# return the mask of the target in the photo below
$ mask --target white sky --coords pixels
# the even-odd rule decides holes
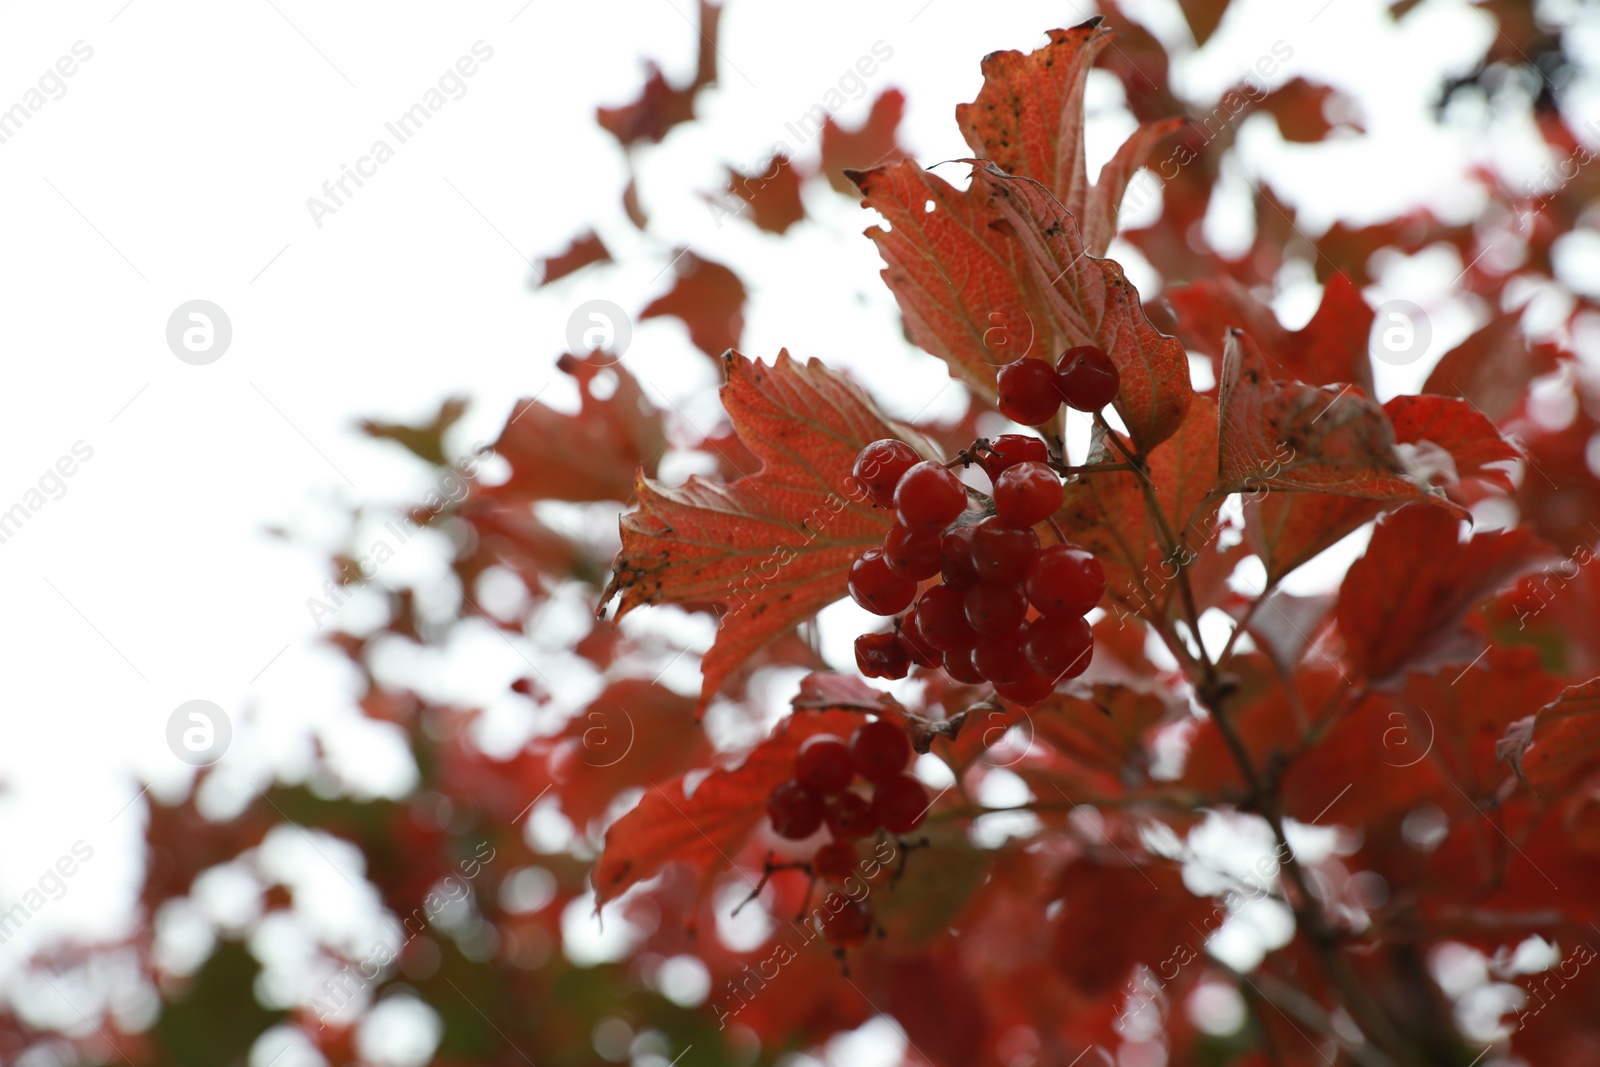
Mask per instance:
[[[571,308],[595,297],[635,310],[664,289],[674,244],[744,268],[751,289],[744,352],[769,360],[780,346],[851,369],[899,416],[958,408],[940,363],[907,350],[864,229],[873,219],[844,198],[808,188],[813,218],[783,240],[713,217],[699,194],[717,190],[724,163],[747,169],[879,39],[894,49],[867,95],[840,115],[853,125],[879,90],[898,85],[911,99],[902,138],[925,163],[964,155],[952,108],[976,94],[983,53],[1039,45],[1043,29],[1091,14],[1063,3],[896,0],[874,5],[822,0],[797,11],[735,0],[724,15],[722,84],[701,98],[704,121],[639,154],[645,203],[658,228],[646,239],[621,216],[622,154],[592,120],[594,105],[631,100],[650,57],[681,81],[694,62],[689,1],[311,5],[301,0],[98,0],[72,5],[13,0],[0,6],[0,108],[10,107],[81,40],[94,54],[0,151],[0,195],[9,208],[0,258],[0,338],[6,370],[0,511],[17,502],[79,440],[94,454],[0,551],[0,647],[7,649],[0,806],[0,906],[12,901],[78,839],[95,849],[66,894],[0,953],[0,981],[26,947],[53,929],[112,934],[128,918],[144,816],[140,785],[180,795],[191,774],[165,747],[167,716],[185,700],[210,699],[233,718],[230,780],[264,782],[265,767],[299,773],[314,730],[374,789],[404,783],[392,742],[357,720],[338,658],[312,649],[306,601],[329,575],[321,556],[271,540],[265,528],[284,524],[336,545],[338,501],[407,501],[427,488],[416,465],[352,432],[356,418],[420,419],[452,392],[476,401],[459,444],[492,437],[518,395],[570,404],[573,392],[553,371]],[[1498,119],[1494,145],[1426,124],[1439,73],[1469,69],[1492,29],[1454,0],[1426,0],[1395,33],[1375,0],[1241,1],[1203,54],[1179,64],[1174,84],[1197,99],[1223,89],[1278,40],[1294,49],[1276,80],[1299,74],[1352,89],[1370,136],[1334,145],[1278,147],[1264,117],[1241,130],[1251,181],[1267,177],[1314,220],[1370,219],[1422,200],[1460,216],[1477,206],[1455,178],[1470,160],[1490,160],[1528,181],[1544,160],[1529,128]],[[480,40],[494,52],[431,122],[318,229],[305,205]],[[717,419],[714,370],[671,319],[636,324],[627,366],[704,429]],[[1419,384],[1432,360],[1471,329],[1475,311],[1438,302],[1459,262],[1425,262],[1398,274],[1396,288],[1435,316],[1435,348],[1420,366],[1376,369],[1384,395]],[[232,347],[208,367],[179,362],[164,342],[168,315],[192,298],[217,302],[232,320]],[[527,258],[552,253],[593,223],[621,262],[533,293]],[[1113,82],[1097,77],[1091,144],[1096,168],[1129,129]],[[505,649],[483,653],[470,691],[496,693],[521,666]],[[1290,288],[1280,306],[1295,326],[1311,313],[1315,287]],[[1170,0],[1127,3],[1173,34]],[[1600,116],[1600,92],[1584,84],[1570,98],[1579,113]],[[837,609],[828,648],[850,633],[849,609]],[[420,548],[391,573],[426,566]]]

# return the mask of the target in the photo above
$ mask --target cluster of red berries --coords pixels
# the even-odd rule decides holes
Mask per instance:
[[[1027,435],[1004,435],[991,442],[979,442],[974,451],[993,483],[992,504],[981,511],[969,508],[967,487],[944,465],[922,460],[906,443],[891,439],[874,442],[859,453],[853,474],[873,502],[894,510],[896,518],[881,547],[869,549],[853,562],[847,582],[854,602],[877,615],[900,616],[894,630],[862,635],[855,643],[856,664],[865,677],[903,678],[912,664],[942,668],[952,679],[966,684],[993,683],[998,694],[1025,707],[1040,703],[1060,682],[1084,672],[1092,655],[1093,633],[1084,616],[1098,603],[1106,589],[1103,568],[1088,550],[1063,541],[1043,548],[1034,527],[1050,518],[1064,502],[1064,489],[1044,441]],[[922,582],[937,578],[936,583],[920,591]]]
[[[1097,412],[1114,399],[1120,386],[1120,376],[1115,365],[1101,348],[1091,345],[1069,348],[1054,365],[1043,359],[1022,358],[1001,368],[998,374],[998,409],[1009,419],[1027,425],[1041,425],[1051,420],[1063,404],[1080,411]]]
[[[794,776],[772,789],[766,808],[775,834],[794,841],[808,838],[826,823],[833,840],[819,848],[809,863],[813,875],[840,884],[856,872],[860,858],[854,843],[881,828],[895,834],[908,833],[922,824],[929,804],[926,791],[918,780],[904,772],[913,752],[903,729],[882,718],[862,724],[847,741],[834,734],[815,734],[800,745],[794,764]],[[833,944],[847,948],[864,941],[871,928],[871,913],[862,906],[846,909],[825,925],[824,933]],[[858,776],[871,786],[870,796],[852,788]]]

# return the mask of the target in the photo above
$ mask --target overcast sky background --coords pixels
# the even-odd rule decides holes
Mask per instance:
[[[345,761],[352,789],[403,790],[406,760],[393,735],[359,720],[343,662],[313,647],[307,601],[331,574],[322,555],[270,538],[267,527],[287,526],[331,550],[343,501],[408,502],[429,488],[419,466],[353,432],[357,418],[422,419],[453,392],[474,398],[459,444],[493,437],[519,395],[569,405],[576,394],[553,369],[573,307],[599,297],[634,311],[667,287],[674,244],[741,268],[752,291],[743,351],[767,360],[781,347],[852,370],[896,416],[960,411],[942,365],[905,345],[858,206],[817,186],[805,190],[811,217],[783,240],[713,215],[700,195],[718,189],[725,165],[750,169],[879,40],[894,51],[839,119],[854,126],[878,91],[899,86],[911,99],[901,138],[925,164],[966,154],[952,109],[978,92],[983,53],[1042,44],[1042,31],[1092,14],[1071,0],[974,6],[951,0],[808,4],[803,11],[735,0],[725,11],[720,85],[700,98],[704,120],[639,153],[641,185],[656,234],[641,236],[622,216],[623,154],[593,122],[594,106],[631,101],[652,58],[678,83],[690,77],[696,40],[689,0],[315,6],[299,0],[106,0],[0,3],[0,110],[15,103],[81,41],[93,54],[0,150],[0,195],[9,208],[0,265],[0,339],[6,371],[0,512],[18,502],[79,442],[93,454],[0,550],[0,647],[7,649],[0,771],[1,907],[80,839],[95,849],[66,894],[0,952],[0,983],[29,946],[56,930],[116,936],[131,920],[145,814],[140,788],[181,796],[193,773],[167,749],[166,722],[179,703],[204,698],[227,710],[235,736],[224,765],[237,802],[271,773],[302,774],[314,734]],[[1427,121],[1440,75],[1467,72],[1495,32],[1488,19],[1455,0],[1425,0],[1396,30],[1378,0],[1241,1],[1205,49],[1175,65],[1174,87],[1196,103],[1217,95],[1279,41],[1294,51],[1273,82],[1301,75],[1351,92],[1368,136],[1315,146],[1283,146],[1266,116],[1247,120],[1238,140],[1248,157],[1207,228],[1225,247],[1249,240],[1237,214],[1252,182],[1268,180],[1315,231],[1336,219],[1367,222],[1420,202],[1458,218],[1480,206],[1458,176],[1474,160],[1531,182],[1549,156],[1515,111],[1441,131]],[[657,402],[703,430],[716,422],[715,371],[672,319],[636,323],[626,362]],[[1441,295],[1465,264],[1430,252],[1394,266],[1370,302],[1404,296],[1429,310],[1435,346],[1419,365],[1377,368],[1381,398],[1420,385],[1430,365],[1484,316]],[[476,44],[481,62],[465,88],[319,228],[305,202],[355,160]],[[233,324],[230,349],[205,367],[180,362],[166,344],[168,316],[194,298],[219,304]],[[530,263],[593,224],[620,262],[533,292]],[[1115,81],[1097,74],[1091,85],[1091,173],[1132,128]],[[485,646],[455,680],[468,695],[492,703],[523,666],[510,651]],[[1600,288],[1594,233],[1567,241],[1561,262],[1577,287]],[[1170,0],[1127,2],[1169,43],[1188,38]],[[1287,279],[1279,311],[1297,327],[1319,299],[1309,279]],[[829,610],[825,648],[839,656],[859,623],[850,606]],[[1585,81],[1567,97],[1573,114],[1600,117],[1600,87]],[[386,574],[427,573],[427,550],[408,549]],[[1115,245],[1131,276],[1149,296],[1150,268]],[[1537,295],[1536,322],[1560,318],[1561,297]],[[1325,583],[1360,546],[1359,538],[1308,581]],[[1600,353],[1600,326],[1571,339],[1591,359]],[[1594,17],[1572,44],[1600,56]]]

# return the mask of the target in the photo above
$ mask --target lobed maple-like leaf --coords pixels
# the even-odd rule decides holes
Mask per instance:
[[[1507,471],[1493,466],[1516,460],[1519,454],[1486,417],[1464,399],[1426,395],[1398,395],[1384,405],[1384,411],[1391,421],[1397,444],[1412,450],[1414,471],[1436,462],[1428,452],[1434,449],[1448,457],[1448,467],[1443,470],[1446,485],[1467,478],[1476,478],[1508,491],[1515,489]]]
[[[614,136],[627,149],[640,142],[659,143],[674,126],[693,120],[695,98],[700,90],[716,82],[718,53],[716,43],[719,32],[721,7],[701,0],[698,15],[698,51],[695,78],[683,87],[672,86],[653,62],[649,63],[647,79],[636,100],[626,105],[597,108],[597,123]]]
[[[1087,181],[1084,140],[1084,96],[1087,73],[1114,36],[1098,16],[1074,28],[1049,30],[1049,44],[1028,54],[1010,50],[989,53],[982,62],[984,84],[973,103],[957,105],[956,117],[973,155],[990,160],[1009,173],[1041,182],[1077,220],[1084,244],[1091,255],[1102,256],[1115,236],[1118,211],[1128,184],[1158,142],[1184,124],[1178,117],[1140,126],[1105,165],[1095,186]]]
[[[851,471],[858,451],[873,440],[898,436],[926,449],[911,431],[886,419],[860,389],[815,360],[801,365],[783,351],[771,367],[730,351],[723,361],[727,377],[720,399],[739,437],[761,461],[760,469],[727,485],[692,476],[681,486],[666,486],[642,474],[636,486],[640,507],[621,518],[622,548],[602,604],[620,593],[619,617],[646,603],[721,604],[724,609],[715,643],[702,662],[701,710],[738,663],[782,632],[846,594],[846,573],[855,556],[881,541],[892,520],[890,513],[873,505],[855,486]]]
[[[1302,330],[1290,331],[1283,327],[1272,310],[1230,275],[1219,275],[1168,290],[1163,296],[1176,315],[1175,333],[1188,349],[1208,355],[1219,372],[1230,327],[1247,332],[1269,364],[1274,378],[1297,380],[1312,385],[1352,383],[1367,396],[1375,394],[1368,345],[1375,314],[1346,275],[1337,272],[1329,278],[1316,313]]]
[[[684,250],[675,258],[675,279],[673,288],[647,305],[639,314],[641,320],[665,316],[678,318],[684,323],[693,344],[714,360],[739,344],[744,325],[745,287],[738,275],[728,267]]]
[[[736,768],[713,770],[691,787],[682,775],[649,788],[637,805],[609,827],[591,878],[599,906],[617,897],[631,886],[655,876],[669,863],[682,864],[693,870],[703,891],[714,875],[732,865],[733,857],[766,816],[766,801],[773,788],[793,775],[793,762],[800,743],[817,732],[849,735],[860,717],[847,712],[803,712],[789,717]]]
[[[1146,452],[1178,430],[1193,394],[1186,355],[1177,340],[1160,334],[1146,319],[1137,293],[1117,263],[1088,254],[1072,217],[1040,182],[1010,176],[991,164],[968,159],[973,166],[971,186],[963,193],[910,161],[851,175],[869,204],[888,220],[892,228],[867,230],[888,265],[883,275],[897,298],[914,342],[947,362],[953,371],[986,398],[994,398],[997,367],[1026,355],[1052,360],[1071,345],[1094,344],[1105,350],[1119,369],[1122,385],[1115,406],[1140,449]]]
[[[1529,788],[1547,798],[1554,792],[1600,770],[1600,677],[1564,690],[1558,698],[1531,715],[1512,724],[1500,744],[1498,753]]]
[[[1284,577],[1383,512],[1385,502],[1368,498],[1318,493],[1265,492],[1248,496],[1244,502],[1246,539],[1266,568],[1268,584],[1274,586]]]
[[[899,89],[888,89],[873,101],[867,118],[857,130],[847,130],[838,124],[831,114],[825,119],[820,138],[820,169],[832,187],[842,193],[849,193],[852,185],[846,171],[874,167],[903,158],[907,155],[898,143],[897,132],[905,110],[906,97]]]
[[[1475,641],[1464,643],[1457,627],[1467,611],[1542,561],[1544,554],[1536,538],[1525,528],[1477,533],[1466,541],[1459,540],[1460,521],[1443,510],[1409,507],[1385,517],[1376,527],[1365,554],[1351,565],[1340,588],[1335,613],[1350,663],[1358,673],[1374,681],[1387,680],[1420,661],[1463,662],[1473,659]]]
[[[1230,491],[1267,489],[1316,492],[1394,500],[1424,500],[1450,507],[1449,501],[1409,477],[1395,449],[1394,431],[1382,409],[1351,386],[1338,389],[1271,380],[1256,342],[1238,329],[1230,331],[1219,388],[1219,483]]]
[[[1498,422],[1511,413],[1523,399],[1533,379],[1556,370],[1559,365],[1558,351],[1551,345],[1529,346],[1522,335],[1519,313],[1501,312],[1480,329],[1443,356],[1431,371],[1422,391],[1426,393],[1463,398],[1469,401],[1488,419]]]
[[[567,354],[557,361],[557,368],[578,381],[581,408],[577,414],[562,413],[536,400],[519,401],[493,449],[511,465],[511,476],[505,483],[481,490],[486,499],[536,500],[547,499],[581,502],[630,499],[636,471],[653,472],[667,444],[659,415],[645,397],[636,379],[622,366],[596,352],[588,361]],[[603,373],[616,377],[613,393],[600,400],[592,391],[595,378]]]
[[[537,270],[539,277],[534,283],[535,288],[550,284],[595,263],[611,261],[610,253],[598,235],[591,229],[573,238],[565,250],[541,260]]]
[[[726,192],[744,203],[727,212],[745,217],[759,229],[781,235],[806,216],[801,196],[802,175],[786,156],[778,154],[756,172],[748,174],[729,168]],[[719,226],[721,217],[714,206],[713,215]]]
[[[1338,127],[1327,118],[1328,103],[1335,100],[1341,101],[1348,111],[1353,105],[1349,98],[1332,87],[1311,82],[1302,77],[1297,76],[1271,92],[1260,102],[1259,109],[1272,115],[1284,140],[1296,143],[1315,143],[1323,140]],[[1340,124],[1358,132],[1364,132],[1359,122],[1351,120]]]

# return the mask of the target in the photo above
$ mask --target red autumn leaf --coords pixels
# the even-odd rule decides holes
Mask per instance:
[[[1516,502],[1523,518],[1544,538],[1570,554],[1582,546],[1592,546],[1600,529],[1600,479],[1591,460],[1596,436],[1600,434],[1600,422],[1589,413],[1600,399],[1580,387],[1578,409],[1569,424],[1554,430],[1529,417],[1508,424],[1510,435],[1519,442],[1528,469],[1520,484]]]
[[[1197,46],[1203,46],[1220,23],[1228,6],[1227,0],[1179,0],[1179,5],[1190,28]]]
[[[1414,472],[1437,470],[1444,475],[1444,485],[1452,485],[1461,479],[1476,478],[1509,491],[1514,488],[1507,471],[1490,466],[1518,459],[1518,453],[1482,414],[1463,399],[1425,395],[1398,395],[1383,406],[1393,426],[1397,445],[1412,452],[1406,463]],[[1448,462],[1439,467],[1435,451],[1443,453]]]
[[[618,617],[646,603],[723,604],[726,608],[714,646],[703,660],[702,710],[727,675],[760,646],[847,593],[845,575],[856,555],[881,541],[892,517],[855,491],[851,473],[858,450],[874,440],[911,434],[885,418],[859,389],[816,361],[801,365],[782,352],[771,367],[731,352],[724,360],[727,378],[720,397],[738,435],[763,463],[757,473],[724,486],[693,476],[683,485],[669,487],[642,475],[637,486],[640,509],[622,516],[622,549],[602,604],[621,594]]]
[[[539,280],[535,282],[535,287],[552,283],[596,262],[609,262],[612,257],[597,234],[591,230],[574,237],[565,251],[541,260],[538,268]]]
[[[717,42],[721,8],[701,0],[699,8],[697,69],[694,79],[682,88],[670,85],[654,63],[649,64],[646,82],[637,99],[628,105],[597,109],[597,122],[628,149],[638,142],[659,143],[675,125],[693,120],[695,97],[701,89],[717,82]]]
[[[1217,462],[1214,403],[1210,397],[1196,395],[1190,415],[1176,435],[1157,446],[1147,457],[1143,473],[1115,471],[1085,475],[1067,486],[1065,502],[1055,518],[1071,539],[1095,551],[1107,573],[1108,595],[1141,615],[1160,610],[1176,591],[1176,565],[1165,550],[1167,531],[1152,523],[1140,483],[1146,479],[1176,540],[1177,560],[1188,566],[1194,554],[1214,541],[1219,528],[1214,520],[1222,496],[1215,495]],[[1118,460],[1118,454],[1102,444],[1088,457],[1091,463]]]
[[[703,892],[714,876],[731,865],[731,858],[766,817],[766,799],[775,786],[793,776],[794,757],[802,740],[816,733],[849,734],[859,717],[843,712],[805,712],[789,717],[736,768],[713,770],[690,789],[684,776],[651,787],[636,806],[611,825],[591,877],[599,906],[607,903],[635,884],[655,876],[669,863],[683,864],[693,871]]]
[[[1500,312],[1484,326],[1443,356],[1430,373],[1422,389],[1424,393],[1463,398],[1472,403],[1486,418],[1497,423],[1513,412],[1523,399],[1533,379],[1556,370],[1559,364],[1558,351],[1551,345],[1528,346],[1521,331],[1520,313]]]
[[[634,678],[615,681],[574,715],[549,757],[563,814],[580,827],[603,815],[615,798],[627,789],[648,787],[708,763],[713,752],[705,732],[694,725],[694,701],[649,680]]]
[[[1141,126],[1104,167],[1095,186],[1090,186],[1086,173],[1084,141],[1084,95],[1087,76],[1097,57],[1115,38],[1097,16],[1071,30],[1049,30],[1049,45],[1025,55],[1011,50],[990,53],[983,61],[984,84],[974,102],[957,106],[956,117],[973,155],[991,160],[1008,173],[1041,182],[1076,219],[1085,246],[1091,255],[1102,256],[1116,233],[1117,213],[1128,184],[1158,142],[1183,124],[1175,118]]]
[[[1230,491],[1253,489],[1305,491],[1394,500],[1424,500],[1449,506],[1449,502],[1408,477],[1395,449],[1394,432],[1381,408],[1350,386],[1338,389],[1271,380],[1255,341],[1239,330],[1230,331],[1219,387],[1219,483]]]
[[[744,285],[735,271],[683,249],[675,260],[676,280],[672,289],[646,306],[640,314],[641,319],[667,316],[676,317],[684,323],[695,346],[715,360],[738,345],[744,325],[743,310],[747,295]]]
[[[1297,76],[1269,93],[1258,107],[1275,118],[1281,135],[1286,141],[1300,143],[1317,143],[1341,126],[1362,132],[1359,122],[1347,121],[1336,124],[1326,116],[1331,102],[1336,102],[1346,110],[1353,109],[1353,102],[1338,91],[1328,86],[1315,84]]]
[[[1050,360],[1071,345],[1096,344],[1110,354],[1122,377],[1116,408],[1142,451],[1148,451],[1179,428],[1192,396],[1187,358],[1177,340],[1162,335],[1146,320],[1136,292],[1116,262],[1087,255],[1072,218],[1040,183],[1012,177],[989,165],[974,161],[971,186],[964,193],[910,162],[852,175],[869,203],[890,222],[892,230],[868,229],[888,265],[883,275],[895,294],[913,339],[988,399],[994,397],[997,367],[1029,353]]]
[[[1303,329],[1291,332],[1283,327],[1271,309],[1229,275],[1216,276],[1169,290],[1164,297],[1177,314],[1176,333],[1187,348],[1211,357],[1214,368],[1220,368],[1229,328],[1240,328],[1252,338],[1271,369],[1272,377],[1319,385],[1352,383],[1369,397],[1374,391],[1368,347],[1374,315],[1350,280],[1340,272],[1329,278],[1317,311]]]
[[[712,200],[712,213],[719,227],[724,214],[745,217],[760,229],[780,235],[805,217],[805,209],[800,195],[802,176],[788,158],[780,154],[773,157],[767,166],[755,173],[745,174],[729,168],[726,192],[739,202],[724,201],[726,207]]]
[[[1167,863],[1135,864],[1118,858],[1102,861],[1085,860],[1070,865],[1061,873],[1061,908],[1050,930],[1052,956],[1056,964],[1084,995],[1103,995],[1121,987],[1137,964],[1148,967],[1198,970],[1194,962],[1203,957],[1205,938],[1219,926],[1227,910],[1191,894],[1185,887],[1181,871]]]
[[[1248,496],[1244,501],[1246,540],[1261,559],[1270,585],[1275,585],[1284,577],[1380,514],[1385,506],[1384,502],[1368,498],[1316,493],[1267,492]]]
[[[1479,533],[1464,542],[1459,539],[1460,522],[1447,511],[1410,506],[1379,521],[1365,554],[1352,564],[1340,588],[1336,615],[1350,665],[1359,675],[1379,682],[1425,664],[1468,662],[1478,651],[1476,638],[1465,638],[1458,626],[1468,611],[1544,559],[1537,540],[1525,529]]]
[[[878,96],[872,104],[868,117],[859,129],[851,131],[843,129],[829,113],[822,127],[820,149],[821,171],[836,190],[842,193],[851,192],[851,181],[844,171],[871,168],[904,158],[908,155],[898,144],[897,131],[904,113],[905,95],[897,89],[889,89]]]
[[[1600,770],[1600,677],[1565,689],[1559,697],[1530,716],[1511,725],[1498,751],[1528,787],[1547,799],[1556,791]]]
[[[667,444],[658,414],[645,397],[637,381],[619,364],[597,352],[589,361],[566,355],[556,365],[578,382],[581,408],[577,414],[562,413],[536,400],[519,401],[493,449],[512,466],[507,482],[481,491],[484,498],[502,500],[562,500],[578,502],[630,499],[636,471],[653,472]],[[615,377],[614,392],[600,400],[593,393],[595,377],[602,374]]]

